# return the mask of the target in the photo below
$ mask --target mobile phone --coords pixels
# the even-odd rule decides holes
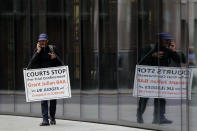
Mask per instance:
[[[169,42],[168,47],[169,49],[171,45],[171,42]]]

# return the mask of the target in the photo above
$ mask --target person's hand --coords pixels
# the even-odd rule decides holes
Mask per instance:
[[[51,59],[55,59],[56,58],[56,54],[55,56],[54,52],[50,53],[47,53],[50,55]]]
[[[173,42],[172,40],[169,46],[169,48],[171,51],[175,51],[176,47],[174,40]]]
[[[41,49],[39,41],[37,44],[37,53],[40,53]]]
[[[152,56],[153,57],[161,58],[164,54],[164,52],[163,51],[160,51],[153,53]]]

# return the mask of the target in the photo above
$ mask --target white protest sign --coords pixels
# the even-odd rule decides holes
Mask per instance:
[[[56,99],[69,98],[71,97],[70,80],[69,75],[69,71],[68,66],[61,66],[57,67],[44,68],[34,69],[27,69],[29,70],[24,69],[23,71],[24,75],[24,79],[26,96],[26,101],[29,102],[47,100]]]
[[[151,66],[141,65],[137,65],[136,67],[134,85],[133,96],[151,98],[158,98],[177,99],[187,99],[187,95],[190,100],[191,98],[192,73],[191,69],[178,67],[165,67]]]

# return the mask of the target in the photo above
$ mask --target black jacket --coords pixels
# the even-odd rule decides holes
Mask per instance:
[[[151,47],[151,45],[147,47],[143,50],[143,52],[141,60],[139,64],[142,65],[161,66],[172,67],[180,67],[181,65],[181,58],[179,54],[175,51],[171,51],[170,49],[163,47],[159,47],[157,44]],[[153,57],[152,54],[156,52],[157,52],[160,51],[164,52],[164,54],[161,58]]]
[[[55,59],[51,59],[49,54],[47,53],[52,53],[49,47],[50,46],[46,46],[46,47],[41,49],[40,53],[37,53],[37,49],[34,50],[34,54],[31,60],[29,66],[28,64],[28,68],[33,68],[31,69],[39,68],[43,68],[52,67],[61,66],[62,64],[60,59],[58,59],[59,57],[59,52],[58,54],[57,50],[55,46],[53,46],[54,53],[56,54],[56,58]]]

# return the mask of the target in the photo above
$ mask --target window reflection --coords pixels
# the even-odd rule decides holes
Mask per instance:
[[[181,19],[180,15],[175,15],[180,12],[180,1],[175,0],[171,1],[167,0],[163,1],[154,0],[148,1],[144,0],[140,0],[138,9],[139,13],[138,15],[139,20],[138,27],[138,35],[139,33],[138,40],[138,55],[140,59],[138,60],[139,64],[146,64],[141,61],[145,61],[148,56],[152,57],[155,55],[151,54],[151,48],[147,49],[148,46],[150,46],[154,43],[158,43],[160,45],[158,49],[154,49],[157,51],[161,51],[161,44],[164,42],[157,38],[157,34],[162,32],[166,32],[172,36],[173,36],[173,40],[176,44],[176,51],[177,51],[176,55],[179,60],[178,65],[171,65],[166,62],[162,62],[162,61],[159,57],[157,60],[160,60],[155,63],[149,57],[146,61],[150,63],[148,65],[157,66],[159,67],[157,68],[175,66],[181,67],[180,63],[183,62],[184,52],[186,50],[181,50],[180,45],[186,48],[186,43],[180,43],[181,34],[180,33],[180,28],[176,26],[180,26],[180,19]],[[173,128],[176,124],[176,129],[181,129],[181,121],[184,121],[180,115],[182,115],[182,106],[186,106],[185,105],[182,100],[182,98],[174,100],[166,98],[154,98],[154,102],[149,99],[149,104],[147,105],[148,99],[140,97],[138,102],[137,117],[137,122],[141,123],[145,123],[162,124],[159,126],[163,126],[163,123],[168,124],[168,127]],[[178,110],[172,115],[175,117],[171,117],[174,109]],[[148,50],[143,55],[142,49]],[[144,111],[151,107],[152,110]],[[163,85],[158,83],[158,87]],[[150,118],[148,119],[144,121],[144,118]],[[176,61],[177,59],[173,59]],[[161,91],[160,89],[157,90]],[[160,78],[157,79],[160,80]]]
[[[127,121],[132,122],[136,122],[136,117],[132,117],[136,114],[137,103],[136,105],[136,98],[132,96],[132,91],[134,79],[135,67],[137,59],[137,30],[138,26],[137,11],[137,1],[133,0],[118,0],[118,22],[117,20],[118,26],[118,32],[117,30],[118,36],[117,40],[118,42],[117,57],[116,62],[117,60],[117,66],[118,74],[117,78],[118,90],[119,95],[118,96],[118,101],[119,105],[118,106],[119,120]]]
[[[24,87],[22,70],[26,67],[36,43],[38,34],[45,31],[49,36],[51,44],[56,44],[66,65],[69,65],[71,85],[74,96],[69,100],[64,100],[65,106],[64,111],[66,116],[73,117],[77,119],[92,119],[100,121],[105,120],[116,123],[128,121],[129,125],[137,122],[136,113],[137,115],[137,105],[147,105],[146,110],[142,109],[145,126],[148,124],[152,126],[153,112],[159,113],[166,110],[166,118],[173,120],[173,124],[161,125],[161,122],[153,125],[159,128],[161,127],[178,130],[184,130],[189,122],[191,130],[195,130],[196,98],[196,58],[197,28],[197,17],[195,13],[197,10],[197,4],[195,1],[189,2],[186,0],[55,0],[7,0],[0,2],[0,29],[1,33],[0,38],[1,43],[0,46],[0,67],[1,71],[0,74],[1,92],[5,91],[24,91]],[[166,32],[172,35],[176,44],[177,51],[183,61],[188,61],[194,72],[192,92],[192,99],[190,102],[190,116],[191,120],[187,122],[187,106],[185,100],[157,99],[150,99],[146,104],[147,99],[141,99],[132,96],[135,68],[136,64],[140,61],[143,56],[141,50],[152,43],[157,43],[156,34],[161,32]],[[30,108],[35,112],[38,112],[39,106],[32,104]],[[9,104],[13,106],[14,96],[10,100]],[[193,47],[193,53],[185,55],[190,52],[190,47]],[[183,67],[188,65],[182,62]]]
[[[99,15],[94,12],[98,12],[98,3],[99,2],[90,0],[88,1],[82,1],[81,4],[81,35],[82,53],[82,90],[92,90],[97,92],[98,88],[98,57],[98,44],[97,39],[98,39],[96,34],[97,32],[97,30],[95,30],[99,27],[95,27],[98,25],[98,21],[95,21],[97,16]]]
[[[100,7],[99,14],[99,65],[100,89],[113,89],[117,90],[117,1],[115,0],[100,0],[99,3],[99,9]]]
[[[194,2],[182,3],[190,9],[188,13],[189,13],[191,17],[190,18],[187,23],[186,19],[185,20],[185,25],[190,24],[188,25],[189,29],[189,41],[190,41],[188,49],[188,63],[193,72],[193,78],[191,90],[191,97],[192,97],[190,101],[189,100],[190,105],[189,110],[189,126],[191,131],[195,131],[197,127],[196,123],[195,123],[197,116],[197,109],[196,111],[197,105],[197,100],[196,102],[197,94],[197,87],[196,89],[197,83],[197,67],[196,62],[197,50],[197,16],[195,12],[197,11],[197,3],[196,1],[192,1]],[[184,9],[186,10],[187,8],[185,7]]]
[[[8,65],[9,62],[11,62],[10,65],[11,65],[13,61],[8,61],[8,58],[11,58],[10,54],[8,54],[8,52],[11,53],[13,49],[9,49],[9,52],[8,50],[8,46],[10,46],[14,44],[10,42],[12,41],[12,40],[10,32],[12,31],[12,26],[13,24],[12,17],[0,16],[0,26],[1,32],[5,32],[1,35],[0,36],[0,40],[2,44],[0,44],[0,53],[1,51],[0,59],[1,57],[0,66],[0,70],[1,68],[0,75],[0,80],[2,84],[0,85],[2,85],[0,89],[1,90],[8,90],[8,75],[11,75],[12,75],[10,70],[10,74],[8,74],[8,70],[9,70]],[[11,30],[8,30],[9,29]]]
[[[56,0],[58,1],[51,0],[47,0],[47,12],[52,13],[57,12],[62,13],[62,9],[64,5],[64,0]]]
[[[4,1],[0,1],[0,13],[6,13],[14,11],[13,10],[13,1],[15,0],[8,0]]]

